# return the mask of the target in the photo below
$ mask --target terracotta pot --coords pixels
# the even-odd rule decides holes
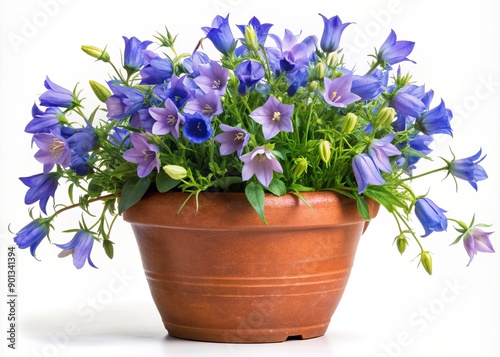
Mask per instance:
[[[188,196],[182,193],[151,193],[124,213],[124,219],[131,223],[138,243],[145,272],[153,298],[170,336],[195,340],[223,342],[276,342],[291,339],[305,339],[323,335],[340,300],[349,276],[358,242],[368,223],[360,217],[354,201],[332,192],[312,192],[302,194],[311,207],[303,203],[297,196],[290,194],[280,197],[266,196],[264,212],[269,225],[263,224],[242,193],[202,193],[199,197],[199,207],[197,213],[193,196],[179,213],[176,212]],[[369,201],[371,216],[375,216],[379,207],[375,202]]]

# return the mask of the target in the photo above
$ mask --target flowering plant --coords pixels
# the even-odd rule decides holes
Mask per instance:
[[[337,15],[330,18],[320,15],[325,23],[321,39],[311,35],[302,39],[286,29],[283,38],[270,32],[272,25],[253,18],[245,25],[238,25],[242,38],[235,38],[227,17],[216,16],[210,27],[204,27],[204,41],[209,40],[222,55],[215,61],[202,51],[202,40],[191,54],[178,54],[175,49],[175,37],[169,32],[155,36],[160,50],[149,50],[153,42],[124,37],[125,45],[121,66],[114,64],[106,49],[82,45],[83,52],[110,66],[113,72],[107,84],[90,80],[90,88],[103,104],[86,114],[77,88],[71,91],[54,83],[47,76],[39,104],[32,107],[33,118],[26,127],[38,149],[34,158],[43,165],[43,172],[20,180],[29,187],[24,202],[29,205],[38,202],[43,215],[35,219],[30,209],[32,221],[18,232],[14,239],[20,248],[29,248],[33,257],[37,247],[48,235],[54,219],[68,209],[79,208],[94,220],[91,226],[84,214],[72,240],[65,244],[56,244],[66,255],[72,252],[74,265],[80,269],[86,262],[95,267],[89,255],[95,242],[101,243],[109,257],[113,257],[113,243],[110,239],[110,231],[117,216],[139,201],[148,190],[186,192],[195,200],[202,191],[243,192],[265,224],[264,200],[266,191],[277,196],[292,193],[301,198],[301,192],[327,190],[334,191],[354,199],[363,218],[369,219],[367,197],[379,203],[394,216],[400,233],[394,240],[401,255],[411,237],[418,242],[420,263],[430,275],[433,261],[410,223],[414,214],[424,229],[423,237],[447,229],[449,221],[455,222],[459,235],[453,243],[463,242],[471,262],[476,252],[494,252],[485,224],[469,224],[447,217],[444,211],[425,194],[417,194],[410,185],[415,179],[440,172],[467,182],[477,191],[477,182],[486,179],[481,150],[468,158],[443,160],[442,165],[428,172],[417,172],[421,160],[431,160],[432,143],[436,135],[452,135],[452,114],[443,101],[433,106],[434,92],[411,82],[411,76],[391,67],[408,59],[415,43],[398,40],[393,30],[375,53],[366,74],[358,74],[344,61],[340,44],[341,34],[352,23],[343,23]],[[54,207],[53,213],[47,214],[47,204],[62,180],[67,183],[70,204]],[[94,217],[89,210],[90,203],[103,202],[102,214]],[[75,189],[81,193],[75,200]]]

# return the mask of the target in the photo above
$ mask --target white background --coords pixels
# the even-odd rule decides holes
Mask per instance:
[[[23,200],[26,188],[17,178],[39,173],[42,167],[32,158],[31,137],[22,131],[31,117],[31,105],[44,90],[43,81],[46,75],[62,86],[72,88],[77,81],[90,98],[88,79],[106,81],[109,68],[102,62],[96,63],[79,49],[81,44],[107,46],[114,60],[119,63],[119,49],[123,44],[122,35],[146,40],[167,25],[173,34],[180,33],[177,50],[190,52],[203,34],[200,27],[209,25],[215,15],[230,12],[231,23],[244,24],[255,14],[261,21],[275,24],[272,31],[281,35],[285,26],[297,33],[321,35],[323,24],[318,12],[328,17],[338,14],[344,22],[357,22],[346,29],[340,45],[345,48],[347,63],[355,64],[360,73],[366,69],[367,55],[383,42],[392,27],[400,39],[417,41],[411,57],[418,64],[404,63],[403,69],[413,72],[415,81],[435,90],[435,106],[441,96],[454,112],[454,140],[440,138],[437,154],[449,157],[449,145],[458,157],[471,156],[481,147],[488,155],[483,163],[491,179],[480,183],[477,194],[466,182],[460,182],[458,196],[450,180],[441,181],[441,176],[418,187],[417,194],[425,193],[431,186],[430,197],[453,217],[469,221],[475,211],[478,220],[493,224],[492,230],[499,230],[498,209],[500,102],[499,5],[489,0],[464,1],[404,0],[348,1],[189,0],[181,1],[110,1],[27,0],[1,2],[0,107],[1,202],[0,221],[0,350],[10,356],[226,356],[248,356],[301,355],[352,357],[478,356],[491,357],[500,356],[500,258],[498,254],[479,254],[467,269],[468,257],[462,245],[448,246],[456,235],[453,230],[424,239],[427,248],[434,253],[434,275],[430,277],[411,260],[418,254],[414,243],[402,258],[391,243],[397,232],[390,216],[384,211],[373,222],[361,241],[352,275],[344,296],[325,336],[312,340],[260,345],[229,345],[184,341],[168,337],[150,297],[132,232],[128,225],[120,221],[114,232],[116,258],[110,262],[98,248],[91,254],[99,270],[87,267],[75,270],[70,259],[57,259],[58,249],[45,241],[37,250],[39,263],[26,251],[18,250],[18,351],[6,350],[6,248],[13,241],[7,225],[15,232],[30,221]],[[55,223],[61,228],[77,220],[78,215],[69,213]],[[59,243],[68,241],[72,237],[66,234],[52,234],[52,241]],[[493,244],[500,250],[499,234],[492,235]],[[207,40],[205,49],[214,51]],[[438,167],[440,159],[428,166]],[[63,189],[55,197],[63,197]]]

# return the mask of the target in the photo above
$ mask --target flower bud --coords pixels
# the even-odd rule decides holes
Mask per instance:
[[[428,273],[430,275],[432,275],[432,259],[431,255],[429,251],[425,251],[421,253],[420,260],[424,268]]]
[[[312,73],[314,78],[319,79],[323,79],[325,75],[325,67],[324,63],[320,62],[318,62],[315,66]]]
[[[110,57],[106,50],[102,50],[94,46],[81,46],[81,49],[86,53],[92,57],[98,59],[96,60],[101,60],[105,62],[110,62]]]
[[[256,32],[253,26],[249,25],[245,27],[244,42],[247,48],[252,49],[250,50],[258,51],[259,49],[259,44]]]
[[[391,124],[394,119],[396,112],[394,108],[389,107],[385,107],[381,109],[380,109],[377,115],[373,124],[375,128],[383,127]]]
[[[326,140],[322,140],[319,145],[319,155],[323,162],[328,165],[330,161],[331,157],[331,144],[330,142]]]
[[[300,157],[294,160],[294,166],[292,170],[292,174],[294,178],[299,178],[306,170],[307,172],[308,163],[307,159],[303,157]]]
[[[339,63],[339,56],[337,52],[331,52],[330,54],[329,52],[326,62],[327,66],[332,67],[334,67],[338,65]]]
[[[89,83],[94,93],[99,100],[104,103],[106,102],[108,98],[112,95],[109,89],[97,82],[90,79]]]
[[[164,167],[163,165],[163,169],[172,179],[177,180],[179,180],[187,176],[187,172],[185,168],[181,166],[177,165],[165,165]]]
[[[357,121],[357,116],[353,113],[348,113],[345,117],[342,126],[342,133],[347,134],[351,133],[354,129],[356,125]]]
[[[403,234],[401,234],[396,237],[396,242],[397,248],[401,255],[405,252],[408,242],[406,236]]]
[[[314,80],[308,83],[308,87],[307,87],[310,92],[313,92],[317,90],[319,86],[318,81]]]

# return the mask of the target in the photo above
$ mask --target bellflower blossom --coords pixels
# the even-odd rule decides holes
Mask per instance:
[[[235,68],[235,73],[239,81],[238,93],[241,95],[245,95],[248,91],[253,89],[256,83],[258,83],[264,76],[264,69],[261,64],[255,61],[243,61]]]
[[[468,229],[463,235],[463,241],[466,251],[470,258],[469,263],[466,265],[469,266],[477,252],[493,253],[495,252],[489,237],[493,232],[486,232],[481,229],[477,226],[473,226]]]
[[[212,91],[205,94],[197,94],[189,99],[183,108],[183,112],[193,114],[197,112],[208,118],[212,118],[212,117],[222,113],[222,108],[219,95],[216,92]]]
[[[159,171],[160,162],[159,161],[158,154],[159,148],[154,144],[148,143],[146,135],[135,133],[130,134],[130,140],[132,144],[132,148],[124,152],[123,155],[124,159],[130,162],[138,164],[137,171],[138,178],[142,178],[148,176],[155,168]]]
[[[126,72],[132,73],[138,70],[143,66],[145,62],[145,58],[143,52],[153,41],[141,41],[135,37],[128,38],[123,36],[125,42],[124,61],[124,68],[128,71]]]
[[[447,229],[448,224],[448,220],[444,214],[446,211],[436,205],[433,201],[428,198],[424,197],[417,200],[415,204],[415,213],[418,219],[422,225],[426,233],[421,237],[426,237],[433,232],[443,231]]]
[[[170,98],[165,101],[165,108],[150,108],[149,112],[152,117],[156,122],[152,125],[152,133],[156,135],[164,135],[170,132],[175,139],[179,138],[179,128],[180,124],[184,122],[184,116],[180,114],[177,108],[174,103]]]
[[[54,198],[55,192],[58,186],[58,175],[54,173],[50,173],[46,174],[39,174],[28,177],[21,177],[20,180],[29,188],[25,196],[25,204],[29,205],[39,201],[39,205],[41,210],[44,214],[47,214],[46,210],[46,206],[50,197]]]
[[[283,169],[278,161],[268,149],[264,147],[256,147],[250,152],[240,157],[240,159],[244,164],[242,170],[242,180],[249,180],[254,174],[260,183],[266,187],[268,187],[273,177],[274,172],[282,173]]]
[[[144,101],[144,94],[140,90],[116,85],[109,82],[109,86],[113,93],[106,101],[107,111],[107,115],[109,119],[123,119],[131,115],[141,109]]]
[[[323,95],[326,102],[332,106],[341,108],[353,103],[361,99],[359,96],[351,92],[352,82],[352,74],[348,74],[341,77],[332,80],[326,77],[324,79],[325,90]]]
[[[32,113],[33,119],[27,124],[25,128],[25,132],[33,134],[45,132],[46,133],[56,130],[60,127],[60,120],[63,116],[62,112],[59,108],[55,107],[51,107],[47,108],[44,113],[35,103],[32,108]]]
[[[205,33],[207,38],[211,41],[218,50],[225,55],[228,55],[236,46],[236,42],[230,28],[229,23],[229,15],[224,18],[218,15],[217,15],[213,21],[211,27],[203,27],[202,29]]]
[[[143,56],[147,65],[140,70],[140,74],[142,79],[140,84],[160,84],[169,81],[172,75],[173,71],[172,64],[168,59],[160,57],[160,56],[153,52],[148,50],[143,50]]]
[[[293,132],[293,127],[291,119],[294,106],[280,103],[275,97],[271,96],[269,98],[263,106],[256,109],[249,114],[250,117],[258,123],[261,124],[265,139],[270,139],[277,135],[280,132]]]
[[[93,245],[95,239],[92,233],[81,229],[74,236],[72,240],[65,244],[55,244],[57,247],[66,251],[71,251],[73,258],[73,264],[77,269],[81,269],[84,265],[86,260],[91,267],[97,268],[91,260],[90,255]]]
[[[442,134],[446,134],[452,136],[452,130],[450,125],[450,121],[453,116],[450,110],[446,108],[443,100],[441,100],[441,103],[436,107],[428,111],[423,112],[420,117],[416,121],[415,126],[422,132],[427,135]]]
[[[487,174],[485,170],[479,163],[484,160],[486,155],[480,158],[482,150],[480,149],[475,155],[462,159],[456,160],[452,160],[449,164],[449,172],[455,177],[469,182],[473,188],[477,191],[477,182],[484,180],[488,178]]]
[[[201,64],[198,66],[199,74],[194,80],[194,81],[205,93],[214,92],[218,95],[223,95],[225,92],[228,79],[228,69],[223,68],[217,61],[211,61],[207,64]]]
[[[44,84],[47,90],[40,97],[40,105],[48,107],[61,107],[68,108],[74,105],[74,97],[72,92],[58,85],[50,80],[48,76],[47,76]]]
[[[356,181],[358,185],[358,192],[359,194],[365,191],[368,185],[369,184],[376,185],[380,185],[385,184],[385,181],[380,174],[379,170],[370,156],[366,154],[359,154],[353,158],[352,165],[353,170]]]
[[[25,249],[29,247],[31,255],[35,257],[36,250],[39,245],[48,234],[50,227],[50,222],[46,219],[39,218],[34,220],[24,227],[18,232],[14,238],[14,241],[20,249]]]
[[[327,53],[336,51],[339,48],[340,38],[343,32],[347,26],[352,23],[343,23],[337,15],[328,19],[323,14],[318,14],[323,18],[324,24],[324,28],[320,43],[320,46],[323,51]]]
[[[247,131],[243,129],[232,127],[221,123],[220,127],[223,132],[215,137],[214,141],[221,143],[220,150],[220,155],[228,155],[236,151],[238,156],[241,156],[244,148],[248,143],[250,137]]]
[[[197,112],[193,114],[184,113],[184,117],[185,119],[183,127],[183,133],[186,138],[192,143],[196,144],[200,144],[210,139],[212,135],[213,131],[210,121],[210,119],[204,116],[201,113]]]
[[[413,50],[415,43],[410,41],[397,41],[397,37],[395,32],[392,29],[389,35],[386,40],[379,49],[377,57],[380,63],[386,63],[386,68],[390,69],[392,65],[405,61],[415,62],[407,58],[407,57]]]
[[[392,168],[391,164],[389,160],[389,156],[396,156],[402,153],[391,143],[395,136],[395,134],[389,134],[383,138],[375,140],[371,144],[368,149],[369,154],[378,169],[387,172],[392,172]]]
[[[63,167],[68,167],[71,163],[71,150],[67,141],[67,140],[60,135],[54,132],[50,133],[38,133],[33,136],[33,140],[39,148],[38,152],[35,154],[35,158],[44,165],[43,173],[47,174],[51,171],[55,164],[59,164]]]

